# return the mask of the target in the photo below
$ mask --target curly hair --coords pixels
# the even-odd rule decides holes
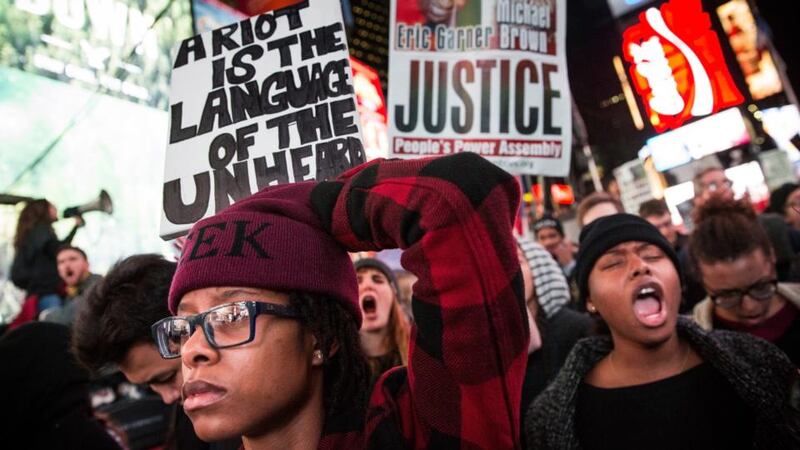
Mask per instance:
[[[40,224],[46,224],[52,231],[52,219],[50,215],[50,211],[51,203],[45,199],[37,199],[28,202],[21,212],[17,224],[13,245],[15,249],[19,249],[25,241],[30,231]]]
[[[111,364],[117,364],[123,360],[133,345],[143,342],[151,342],[151,325],[162,318],[170,316],[167,306],[167,296],[177,263],[168,261],[158,254],[142,254],[129,257],[115,264],[103,279],[90,289],[86,297],[86,302],[80,309],[73,328],[72,345],[73,353],[81,364],[94,373]]]
[[[711,264],[722,261],[731,261],[759,249],[766,255],[772,255],[772,244],[766,232],[758,221],[756,213],[750,204],[745,200],[734,200],[712,197],[695,211],[695,228],[691,235],[688,248],[691,261],[695,267],[699,267],[699,263]]]
[[[323,372],[323,400],[326,419],[332,418],[351,409],[355,405],[362,407],[366,405],[369,377],[369,369],[360,345],[358,328],[351,315],[338,301],[314,294],[292,292],[289,300],[303,315],[305,325],[317,340],[317,344],[326,360]]]

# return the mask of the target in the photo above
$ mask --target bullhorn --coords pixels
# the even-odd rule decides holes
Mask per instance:
[[[68,218],[82,215],[87,212],[96,211],[100,211],[109,214],[113,213],[113,204],[110,196],[105,190],[101,190],[97,198],[85,204],[66,208],[63,213],[63,218]]]

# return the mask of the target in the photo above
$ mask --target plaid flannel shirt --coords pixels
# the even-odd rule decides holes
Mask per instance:
[[[462,154],[434,159],[376,161],[351,170],[335,181],[320,183],[311,193],[311,202],[325,227],[349,251],[377,250],[398,247],[404,249],[401,263],[420,279],[414,286],[413,307],[416,324],[412,331],[408,366],[392,369],[380,378],[373,389],[366,416],[365,428],[325,433],[321,440],[319,449],[386,448],[419,448],[500,449],[519,448],[519,415],[529,333],[524,308],[521,277],[512,230],[519,199],[519,188],[513,177],[474,154]]]

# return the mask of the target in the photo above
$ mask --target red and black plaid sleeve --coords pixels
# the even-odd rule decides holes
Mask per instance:
[[[528,332],[524,309],[521,278],[512,232],[520,191],[513,177],[475,154],[461,154],[437,159],[377,161],[352,170],[334,182],[321,183],[312,193],[312,203],[331,234],[350,251],[403,248],[402,265],[420,279],[414,286],[413,305],[416,327],[412,330],[408,367],[387,372],[377,383],[370,402],[365,433],[368,447],[501,449],[518,447],[521,388],[525,369]]]

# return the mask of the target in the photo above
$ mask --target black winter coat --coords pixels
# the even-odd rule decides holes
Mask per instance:
[[[699,355],[725,378],[744,402],[755,414],[755,432],[753,449],[800,449],[800,426],[796,401],[798,382],[797,370],[784,353],[768,342],[743,333],[724,331],[704,331],[688,319],[679,317],[677,331]],[[558,376],[530,407],[524,426],[528,449],[580,450],[575,423],[577,392],[583,379],[594,366],[613,349],[610,337],[596,336],[580,340],[575,346]]]

